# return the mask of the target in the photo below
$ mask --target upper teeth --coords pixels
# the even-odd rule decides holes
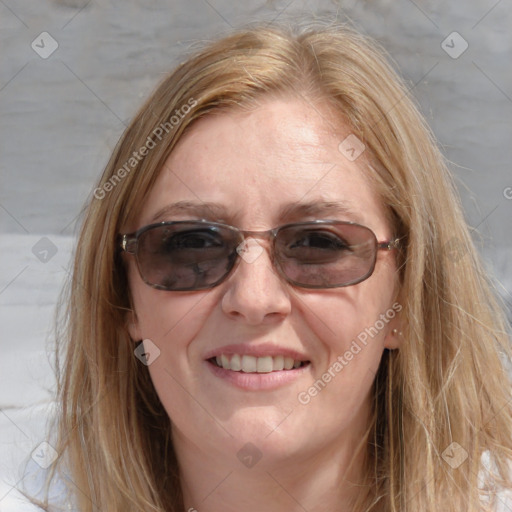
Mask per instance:
[[[293,368],[298,368],[301,364],[301,360],[295,360],[291,357],[277,356],[272,356],[256,357],[248,355],[241,356],[236,354],[230,356],[223,354],[216,357],[216,361],[217,365],[225,369],[236,371],[241,371],[247,373],[266,373],[274,371],[279,371],[284,369],[289,370]]]

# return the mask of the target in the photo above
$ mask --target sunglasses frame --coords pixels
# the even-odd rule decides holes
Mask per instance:
[[[164,286],[148,282],[141,271],[138,255],[138,240],[141,235],[148,231],[159,227],[192,223],[201,225],[217,227],[234,231],[241,240],[237,247],[248,238],[255,238],[268,240],[272,243],[270,252],[273,265],[281,276],[289,283],[300,288],[319,289],[339,288],[357,284],[369,278],[374,273],[378,250],[385,250],[390,251],[400,247],[400,239],[395,237],[388,241],[379,241],[371,229],[361,224],[349,221],[331,220],[318,220],[289,223],[267,230],[261,231],[242,230],[228,224],[211,221],[204,219],[196,220],[164,221],[143,226],[133,233],[119,234],[119,246],[122,251],[135,257],[139,273],[142,279],[148,286],[165,291],[197,291],[214,288],[219,285],[231,275],[241,258],[235,248],[237,255],[232,266],[223,277],[210,285],[197,288],[185,288],[169,289]],[[375,255],[370,269],[365,275],[347,283],[339,285],[306,285],[295,281],[287,276],[275,260],[275,244],[278,233],[285,228],[294,227],[302,225],[309,226],[332,226],[341,224],[363,228],[372,234],[375,241]]]

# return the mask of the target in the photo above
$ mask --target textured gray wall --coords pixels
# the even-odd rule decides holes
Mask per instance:
[[[266,19],[291,19],[295,16],[332,18],[349,16],[361,30],[379,39],[398,65],[439,140],[457,177],[469,223],[481,232],[486,255],[502,281],[511,289],[512,229],[510,220],[512,211],[512,134],[512,5],[508,0],[444,1],[399,0],[303,1],[155,0],[148,2],[129,0],[0,0],[0,186],[0,233],[72,234],[76,217],[124,127],[136,109],[164,73],[173,67],[194,41],[207,39],[248,22]],[[41,32],[48,32],[59,47],[48,58],[42,59],[34,49],[46,56],[54,43]],[[449,36],[443,51],[441,42],[455,31],[463,37]],[[454,58],[467,43],[468,47],[458,58]]]

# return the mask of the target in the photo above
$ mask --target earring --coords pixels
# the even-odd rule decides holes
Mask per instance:
[[[392,330],[392,334],[396,336],[398,334],[400,336],[402,336],[402,331],[398,331],[396,328]]]

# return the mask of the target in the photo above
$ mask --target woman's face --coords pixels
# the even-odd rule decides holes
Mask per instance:
[[[161,352],[148,367],[154,386],[171,420],[177,450],[187,447],[216,458],[235,460],[254,451],[268,462],[316,455],[342,445],[355,446],[368,424],[372,386],[384,348],[397,348],[392,330],[397,324],[399,306],[394,301],[396,269],[393,251],[378,251],[376,267],[370,278],[356,285],[330,289],[307,289],[294,287],[283,280],[272,267],[267,241],[257,240],[227,280],[212,289],[188,292],[171,292],[154,289],[142,281],[132,256],[127,256],[129,280],[136,314],[129,330],[134,340],[149,339]],[[372,229],[380,242],[393,237],[382,207],[364,174],[365,153],[353,161],[354,153],[342,143],[351,130],[336,122],[327,108],[312,106],[298,100],[269,100],[251,112],[229,111],[202,119],[183,137],[168,159],[142,209],[137,225],[127,226],[126,232],[158,221],[185,220],[206,218],[248,230],[267,230],[286,223],[323,219],[353,220]],[[265,356],[260,368],[280,363],[280,356],[308,362],[301,368],[260,373],[230,369],[220,370],[210,358],[224,355],[230,363],[234,355]],[[197,205],[197,209],[164,212],[167,207],[183,200]],[[325,208],[326,203],[340,203],[340,209]],[[204,203],[218,205],[204,212]],[[296,205],[308,203],[311,207],[299,209]],[[249,367],[255,359],[245,359]]]

